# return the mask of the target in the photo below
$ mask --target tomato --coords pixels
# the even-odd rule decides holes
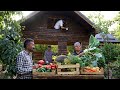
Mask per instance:
[[[53,65],[53,63],[50,63],[50,65]]]
[[[58,66],[59,65],[55,64],[55,68],[58,68]]]
[[[53,70],[57,68],[54,67],[51,67]]]
[[[33,69],[36,69],[36,66],[33,66]]]
[[[55,65],[51,65],[51,67],[55,67]]]
[[[51,69],[51,65],[46,65],[46,69]]]
[[[45,61],[44,60],[40,60],[39,59],[38,64],[43,64],[41,65],[45,64]]]
[[[38,64],[39,69],[41,67],[43,66],[40,64]]]

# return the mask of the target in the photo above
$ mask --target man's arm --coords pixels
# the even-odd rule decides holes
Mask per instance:
[[[48,63],[47,60],[47,59],[46,55],[47,51],[45,51],[44,56],[45,62]]]
[[[64,24],[62,20],[61,21],[60,23],[61,29],[65,29],[67,28],[62,25]]]
[[[78,55],[79,57],[83,55],[85,53],[83,52]]]
[[[52,55],[56,56],[57,54],[58,53],[52,52]]]

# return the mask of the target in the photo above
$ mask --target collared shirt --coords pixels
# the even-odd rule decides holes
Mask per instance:
[[[24,74],[28,73],[32,71],[33,63],[32,58],[32,54],[27,52],[28,51],[22,50],[24,51],[21,51],[18,55],[16,63],[17,74]]]
[[[78,55],[83,52],[83,51],[83,50],[79,52],[81,53],[76,53],[76,51],[73,52],[73,55]]]

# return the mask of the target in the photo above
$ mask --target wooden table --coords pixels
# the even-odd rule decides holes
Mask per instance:
[[[104,75],[59,75],[49,76],[51,75],[45,76],[41,76],[33,75],[33,79],[104,79]]]

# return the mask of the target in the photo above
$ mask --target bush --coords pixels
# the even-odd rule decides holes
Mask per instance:
[[[11,77],[16,74],[15,66],[16,64],[16,58],[17,54],[21,51],[23,46],[22,47],[21,34],[22,36],[20,22],[12,19],[13,16],[16,15],[20,15],[20,10],[19,12],[13,11],[1,11],[0,14],[0,59],[6,70],[7,70],[6,75],[11,76]]]
[[[112,70],[112,76],[115,78],[120,78],[120,45],[119,44],[105,43],[103,47],[102,46],[102,51],[105,58],[106,63],[105,72],[105,77],[108,77],[108,69]]]
[[[109,62],[113,62],[117,60],[117,58],[120,53],[120,45],[109,43],[105,43],[103,47],[102,46],[102,51],[105,58],[106,64]]]

